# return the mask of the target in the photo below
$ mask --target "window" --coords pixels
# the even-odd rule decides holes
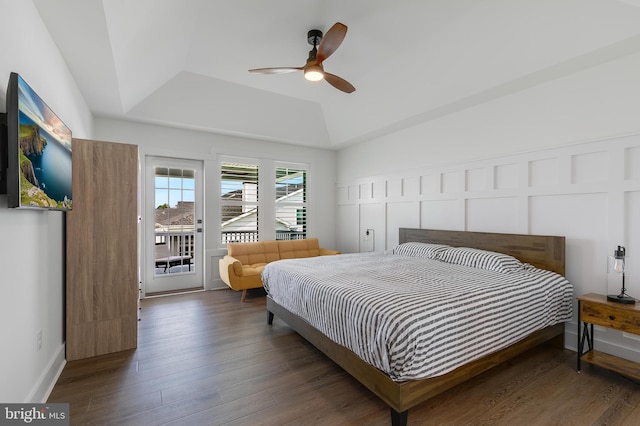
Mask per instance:
[[[276,230],[276,239],[282,240],[299,239],[306,238],[307,228],[307,217],[306,178],[307,174],[306,170],[284,167],[276,167],[275,172]]]
[[[230,242],[243,242],[258,241],[258,166],[253,164],[246,164],[227,162],[222,162],[221,167],[221,240],[224,245]]]

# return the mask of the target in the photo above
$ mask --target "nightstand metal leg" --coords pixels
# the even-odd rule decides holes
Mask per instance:
[[[588,352],[594,350],[594,341],[593,324],[587,323],[582,323],[582,334],[580,337],[580,331],[581,325],[579,320],[578,324],[579,334],[578,336],[579,340],[577,358],[577,370],[580,371],[581,369],[581,357]],[[588,350],[584,352],[584,346],[586,342]]]
[[[581,317],[580,319],[581,306],[580,308],[581,303],[579,299],[578,304],[577,335],[577,371],[580,372],[581,370],[581,358],[582,354],[581,335]]]
[[[581,357],[585,354],[594,349],[594,333],[593,329],[594,327],[593,323],[582,322],[580,315],[581,313],[581,304],[578,300],[578,307],[579,317],[577,322],[578,324],[578,331],[577,338],[578,336],[577,359],[577,371],[580,372],[581,368]],[[587,351],[584,350],[585,342],[587,345]]]
[[[582,325],[581,318],[581,303],[578,299],[578,315],[577,324],[578,328],[577,333],[577,371],[580,372],[581,370],[581,358],[583,354],[584,342],[584,337],[581,329]]]
[[[582,355],[589,351],[593,349],[593,343],[592,336],[593,332],[589,330],[589,324],[585,323],[583,325],[583,329],[580,346],[580,354]],[[588,351],[584,351],[584,346],[586,341],[588,347]],[[593,327],[591,324],[591,328]]]

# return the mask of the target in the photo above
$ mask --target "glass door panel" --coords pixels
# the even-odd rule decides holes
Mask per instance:
[[[148,230],[147,246],[147,277],[146,293],[170,291],[191,288],[201,288],[203,284],[203,274],[201,261],[202,245],[202,213],[201,192],[202,162],[148,157],[147,166],[147,217],[153,218],[151,225],[148,220],[144,229]]]

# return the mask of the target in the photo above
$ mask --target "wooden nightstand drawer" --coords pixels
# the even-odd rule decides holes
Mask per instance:
[[[583,300],[581,304],[580,320],[589,323],[635,334],[640,334],[640,317],[637,310],[626,309],[622,309],[618,306],[612,306],[600,303],[596,303]]]

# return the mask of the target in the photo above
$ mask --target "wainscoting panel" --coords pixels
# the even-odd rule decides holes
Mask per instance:
[[[600,166],[608,163],[608,152],[594,152],[592,153],[580,154],[572,156],[572,171],[571,182],[575,184],[596,183],[605,182],[607,178],[607,169]]]
[[[371,183],[364,183],[359,185],[359,199],[360,201],[364,201],[371,200],[373,197],[373,184]]]
[[[518,208],[518,199],[513,197],[508,198],[486,198],[468,199],[466,202],[466,230],[471,231],[484,232],[518,233],[518,219],[519,215]]]
[[[629,293],[635,297],[640,299],[640,191],[630,191],[625,194],[625,202],[624,200],[626,214],[624,220],[624,225],[627,235],[627,239],[619,242],[619,245],[625,246],[628,257],[625,267],[627,276],[635,278],[627,280],[627,285]],[[610,255],[616,247],[609,247]]]
[[[465,189],[467,192],[476,191],[484,191],[488,189],[488,183],[487,168],[478,168],[466,170],[465,179]]]
[[[441,192],[449,194],[462,192],[463,188],[463,171],[458,171],[456,172],[446,172],[442,174],[441,179]]]
[[[640,147],[632,147],[625,149],[625,180],[640,180]]]
[[[391,199],[400,199],[403,195],[403,183],[402,179],[391,179],[387,181],[387,197]]]
[[[592,292],[607,293],[607,258],[618,245],[625,245],[628,254],[627,281],[630,295],[640,298],[640,135],[593,141],[563,147],[457,164],[426,167],[398,173],[395,166],[391,175],[361,176],[354,182],[338,183],[338,246],[344,251],[383,251],[397,246],[399,227],[409,227],[532,234],[561,235],[566,236],[566,277],[572,282],[576,295]],[[615,354],[640,358],[640,341],[615,332],[596,333],[596,344]],[[368,188],[372,186],[372,198],[344,197],[345,188]],[[575,349],[576,315],[566,330],[566,343],[569,348]],[[365,229],[375,229],[375,247],[371,240],[363,241]],[[344,204],[360,205],[360,209],[353,209]]]
[[[514,189],[520,187],[519,180],[519,176],[518,169],[516,164],[503,164],[494,166],[494,189],[498,190],[505,189]]]
[[[381,180],[383,181],[377,181],[373,182],[373,198],[376,200],[381,200],[381,201],[385,199],[387,195],[386,188],[386,181]]]
[[[457,199],[450,199],[446,200],[422,201],[420,208],[420,223],[423,228],[457,230],[464,230],[464,220],[463,209],[460,208],[460,201]]]
[[[556,158],[550,158],[539,160],[531,161],[529,165],[529,186],[535,187],[555,185],[559,184],[559,160]]]
[[[348,187],[348,201],[351,202],[357,202],[359,199],[360,195],[359,186],[356,185],[352,185]]]
[[[387,203],[386,216],[387,214],[387,237],[386,246],[380,248],[376,251],[381,251],[394,248],[398,243],[399,239],[398,230],[401,227],[420,227],[420,203],[416,201],[417,202],[401,202]]]
[[[593,292],[602,293],[606,291],[606,263],[608,250],[607,241],[607,225],[608,221],[607,200],[607,194],[568,194],[530,197],[530,234],[562,235],[566,236],[566,275],[575,286],[578,294]]]
[[[431,174],[429,175],[421,176],[421,195],[426,196],[432,196],[441,193],[441,174]]]
[[[411,199],[414,199],[420,195],[420,177],[413,177],[403,178],[403,197]]]
[[[337,235],[339,239],[339,250],[346,252],[359,252],[359,207],[357,204],[337,205]]]

